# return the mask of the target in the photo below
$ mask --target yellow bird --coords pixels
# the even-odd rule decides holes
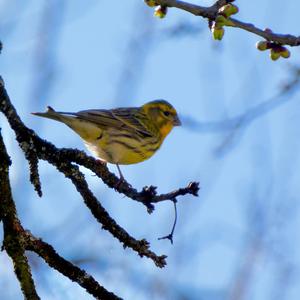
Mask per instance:
[[[135,164],[143,161],[151,157],[160,147],[165,138],[170,132],[174,126],[180,126],[181,122],[174,107],[165,100],[155,100],[138,107],[118,108],[109,110],[101,109],[96,109],[80,111],[76,113],[66,112],[58,112],[49,106],[45,113],[32,113],[38,116],[52,119],[64,123],[77,133],[83,140],[87,148],[97,157],[109,163],[116,164],[120,174],[120,180],[124,179],[120,169],[119,165]]]

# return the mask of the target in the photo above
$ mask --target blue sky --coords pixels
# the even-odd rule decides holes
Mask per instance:
[[[175,106],[184,122],[182,128],[175,128],[157,154],[144,163],[123,167],[122,171],[128,181],[137,188],[152,184],[158,186],[158,192],[165,192],[187,184],[192,179],[201,183],[199,198],[187,197],[178,199],[178,220],[174,245],[156,239],[169,231],[173,221],[172,203],[160,203],[150,216],[141,205],[110,190],[88,170],[83,169],[94,193],[115,220],[136,238],[146,238],[151,244],[153,251],[168,255],[168,266],[162,270],[156,268],[150,260],[140,258],[130,250],[126,250],[96,223],[71,184],[50,165],[44,162],[39,163],[44,197],[39,199],[28,182],[28,167],[4,118],[0,117],[0,122],[13,164],[11,176],[15,199],[22,222],[31,231],[56,247],[58,251],[68,259],[76,261],[108,289],[126,299],[204,299],[208,300],[239,299],[299,299],[299,247],[298,237],[299,221],[299,106],[297,89],[271,102],[272,109],[251,121],[241,128],[227,129],[228,120],[249,112],[252,108],[274,98],[293,76],[292,69],[299,64],[299,49],[291,49],[291,59],[274,62],[268,58],[268,53],[256,51],[255,44],[259,38],[244,31],[228,28],[221,43],[213,41],[205,20],[172,8],[163,21],[153,17],[152,10],[144,5],[143,1],[29,1],[25,6],[22,1],[0,1],[0,34],[4,47],[0,62],[1,73],[12,101],[24,122],[41,136],[59,147],[85,148],[80,139],[62,124],[33,117],[30,112],[44,110],[47,104],[61,111],[75,111],[92,108],[109,108],[123,106],[138,106],[150,100],[164,98]],[[235,1],[241,10],[236,17],[263,28],[268,27],[276,32],[297,34],[299,3],[293,0],[287,3],[270,1]],[[34,278],[42,299],[92,299],[81,288],[48,267],[36,256],[30,255]],[[1,274],[0,290],[4,291],[7,299],[23,299],[6,253],[0,252]],[[179,24],[186,24],[194,30],[180,34],[175,30]],[[244,287],[241,298],[234,298],[237,288]],[[212,1],[192,1],[207,6]],[[118,172],[114,166],[109,167],[114,172]]]

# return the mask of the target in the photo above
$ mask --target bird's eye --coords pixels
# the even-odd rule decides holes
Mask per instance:
[[[165,111],[162,113],[166,116],[169,116],[170,114],[170,112],[169,111]]]

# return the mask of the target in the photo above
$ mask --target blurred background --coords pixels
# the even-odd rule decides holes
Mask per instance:
[[[154,99],[162,98],[171,102],[180,114],[184,126],[174,129],[158,153],[143,163],[121,168],[125,177],[136,189],[151,184],[157,186],[160,193],[184,186],[190,181],[200,181],[201,187],[199,198],[186,196],[178,199],[178,219],[173,246],[169,241],[156,239],[170,232],[174,215],[173,204],[169,202],[158,204],[154,213],[149,215],[143,206],[111,190],[89,171],[82,169],[95,195],[116,221],[137,239],[147,238],[156,253],[168,255],[168,265],[163,269],[156,268],[151,260],[140,257],[130,249],[126,249],[96,222],[71,183],[51,165],[40,161],[43,198],[39,199],[29,182],[28,166],[3,115],[0,118],[0,124],[13,164],[10,175],[18,211],[24,226],[55,247],[58,253],[92,274],[102,285],[124,299],[221,300],[285,300],[300,299],[300,244],[298,237],[300,226],[299,204],[300,186],[300,115],[299,86],[300,71],[299,48],[291,48],[292,56],[289,60],[270,61],[267,52],[256,51],[255,44],[261,38],[240,30],[226,27],[224,39],[220,42],[213,41],[206,20],[176,9],[170,9],[166,18],[162,20],[153,17],[153,10],[140,1],[60,0],[42,1],[0,0],[0,38],[4,46],[0,59],[0,70],[12,101],[25,124],[58,147],[71,147],[85,150],[81,140],[66,126],[52,121],[33,117],[30,112],[44,110],[47,104],[60,111],[74,111],[93,108],[110,108],[122,106],[137,106]],[[298,14],[300,3],[296,0],[284,1],[236,1],[240,11],[236,18],[262,28],[269,27],[275,32],[299,34]],[[42,299],[93,299],[82,288],[49,267],[36,254],[28,253],[37,290]],[[5,252],[0,252],[0,299],[23,299],[11,262]],[[190,1],[202,5],[211,5],[214,1]],[[116,166],[110,166],[110,170],[117,173]]]

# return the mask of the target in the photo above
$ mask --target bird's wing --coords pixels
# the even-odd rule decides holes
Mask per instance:
[[[124,129],[130,131],[132,131],[139,134],[143,137],[150,137],[154,135],[149,131],[144,124],[144,121],[148,118],[140,112],[139,108],[116,108],[118,109],[108,110],[101,109],[97,110],[89,110],[81,111],[75,114],[78,118],[95,124],[101,128],[106,129],[112,128],[120,130]]]

